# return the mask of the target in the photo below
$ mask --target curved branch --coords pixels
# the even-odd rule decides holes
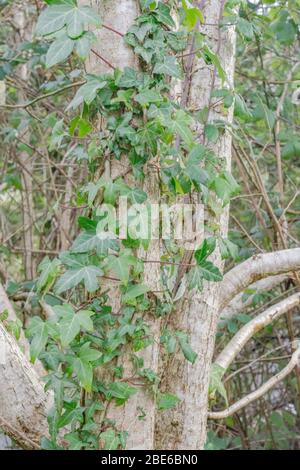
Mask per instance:
[[[287,273],[291,271],[298,271],[300,268],[300,248],[294,248],[275,252],[255,255],[249,259],[230,270],[225,276],[221,284],[221,299],[219,307],[219,311],[223,310],[235,296],[241,292],[250,285],[257,281],[270,276]]]
[[[286,313],[300,304],[300,293],[297,293],[272,306],[256,317],[240,329],[216,359],[215,363],[216,363],[226,370],[227,369],[244,346],[253,336],[255,334],[280,316]]]
[[[278,286],[282,283],[293,277],[293,273],[287,273],[268,277],[248,286],[247,288],[255,291],[253,294],[249,295],[247,299],[243,300],[244,293],[242,292],[237,295],[220,314],[220,324],[231,319],[237,314],[242,312],[248,307],[252,304],[253,298],[256,293],[267,292],[273,289]]]
[[[208,412],[208,418],[215,420],[224,419],[231,416],[235,413],[261,397],[265,394],[278,383],[291,373],[298,364],[300,357],[300,348],[298,348],[293,354],[291,359],[287,366],[275,375],[259,388],[255,391],[246,396],[237,402],[226,409],[222,411],[216,412]]]

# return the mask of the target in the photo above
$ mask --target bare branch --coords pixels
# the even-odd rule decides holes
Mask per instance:
[[[240,400],[226,409],[222,411],[216,412],[208,412],[208,418],[215,420],[224,419],[232,415],[245,407],[251,403],[257,400],[268,392],[272,388],[290,374],[293,370],[298,364],[300,357],[300,348],[298,348],[293,354],[291,359],[287,366],[275,375],[259,388],[255,391],[251,393],[244,397]]]
[[[239,330],[217,358],[215,362],[226,370],[244,346],[254,335],[279,317],[300,304],[300,292],[293,295],[274,305],[256,317]]]
[[[253,296],[258,293],[267,292],[273,289],[279,285],[293,276],[292,272],[287,274],[284,274],[272,276],[261,280],[247,287],[254,291],[246,300],[243,299],[244,293],[242,292],[232,299],[228,306],[221,312],[220,317],[220,325],[225,321],[229,321],[233,316],[244,311],[248,307],[250,306],[253,300]]]
[[[230,270],[224,277],[224,279],[221,284],[221,291],[222,293],[219,307],[219,311],[223,310],[235,296],[244,290],[250,285],[259,280],[275,275],[287,273],[291,271],[298,271],[300,268],[300,248],[294,248],[275,252],[255,255],[249,259]]]

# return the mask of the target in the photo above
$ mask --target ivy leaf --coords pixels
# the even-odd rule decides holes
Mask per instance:
[[[87,253],[95,250],[98,255],[103,255],[107,254],[108,250],[111,249],[115,251],[118,249],[118,242],[114,237],[113,239],[113,234],[107,233],[105,237],[105,233],[96,233],[96,230],[94,231],[89,230],[81,233],[74,242],[71,248],[71,252],[76,253]]]
[[[26,333],[27,336],[32,338],[30,345],[30,352],[31,362],[34,363],[40,354],[44,349],[46,345],[49,336],[47,323],[43,321],[40,317],[33,317],[31,320]]]
[[[119,256],[109,255],[107,261],[107,268],[115,274],[124,284],[128,283],[131,266],[134,266],[136,263],[136,258],[129,254],[123,254]]]
[[[52,5],[42,12],[38,20],[36,28],[36,34],[44,36],[60,30],[66,25],[68,34],[72,38],[77,38],[84,32],[84,23],[90,23],[98,26],[102,23],[99,17],[90,7],[86,6],[78,7],[70,2],[66,2],[66,4],[56,5]]]
[[[173,131],[178,133],[185,143],[189,145],[192,145],[194,140],[194,136],[190,128],[190,126],[192,123],[192,119],[186,112],[182,110],[178,110],[175,115],[171,123],[170,122],[170,127]]]
[[[76,51],[77,55],[83,60],[87,59],[88,56],[90,52],[91,44],[95,39],[95,35],[90,32],[86,33],[76,40],[76,45],[75,43]]]
[[[158,10],[155,12],[157,20],[161,23],[171,28],[175,28],[176,25],[175,24],[171,16],[170,11],[170,7],[165,4],[161,2],[158,5]]]
[[[207,259],[207,257],[211,254],[212,254],[215,249],[216,245],[216,240],[214,237],[210,237],[207,239],[205,239],[201,246],[198,250],[196,250],[194,255],[198,265],[201,265],[202,262]]]
[[[104,450],[117,450],[120,444],[120,439],[119,437],[113,429],[110,429],[106,431],[101,433],[100,436],[100,438],[103,442],[104,440]]]
[[[95,78],[93,79],[89,79],[86,84],[85,84],[78,89],[73,99],[65,110],[74,109],[84,102],[90,104],[96,97],[98,91],[106,86],[107,82]]]
[[[78,137],[81,138],[85,137],[88,133],[90,133],[92,129],[92,125],[85,119],[79,116],[78,116],[71,120],[71,121],[69,129],[69,133],[72,137],[74,135],[77,130]]]
[[[185,17],[183,23],[183,25],[187,27],[188,31],[192,31],[193,29],[196,25],[198,20],[203,24],[205,21],[204,17],[200,9],[195,7],[190,6],[188,1],[182,0],[182,5],[185,13]]]
[[[186,359],[193,364],[194,364],[197,358],[197,354],[191,347],[188,340],[187,334],[186,334],[182,332],[177,332],[176,335],[179,341],[179,344],[183,354]]]
[[[222,258],[223,259],[230,259],[228,258],[236,259],[238,255],[238,246],[232,242],[228,239],[220,239],[219,241],[219,245]]]
[[[224,70],[222,66],[219,58],[218,55],[211,51],[211,50],[206,44],[203,48],[203,51],[204,57],[208,63],[210,62],[215,66],[219,76],[223,82],[226,80],[226,75]]]
[[[200,165],[204,158],[206,152],[206,148],[200,144],[196,144],[193,148],[189,154],[186,164],[186,173],[194,184],[198,185],[207,183],[209,178],[207,173]]]
[[[110,384],[108,391],[109,396],[113,397],[115,399],[116,405],[120,406],[124,404],[131,396],[137,393],[137,389],[124,382],[114,382]]]
[[[217,267],[212,263],[209,261],[202,261],[200,266],[197,266],[197,269],[200,269],[203,278],[208,281],[219,282],[223,279],[223,277],[221,273]]]
[[[153,90],[147,89],[142,91],[135,96],[135,101],[136,101],[143,106],[148,104],[151,103],[158,103],[162,101],[163,101],[163,99],[161,95],[157,92]]]
[[[93,369],[90,363],[84,360],[81,357],[74,360],[72,366],[79,379],[81,385],[87,392],[91,392],[92,390],[93,376]]]
[[[69,444],[68,449],[71,450],[81,450],[83,446],[83,443],[81,438],[78,432],[70,432],[72,433],[65,434],[64,437]]]
[[[95,349],[90,348],[90,343],[88,342],[89,343],[85,343],[81,348],[79,352],[79,356],[82,361],[88,362],[92,362],[98,360],[101,356],[102,355],[101,352],[100,352]]]
[[[37,292],[45,291],[44,292],[49,291],[53,284],[58,274],[61,263],[59,259],[53,259],[51,262],[48,256],[40,263],[38,270],[41,273],[37,281],[36,286]]]
[[[94,9],[93,9],[88,6],[81,6],[81,7],[77,9],[79,10],[80,18],[83,23],[92,24],[97,26],[101,26],[101,19]]]
[[[60,319],[59,325],[61,342],[63,347],[67,347],[74,339],[79,333],[80,331],[80,323],[77,318],[77,316],[73,313],[75,312],[66,312],[64,316]]]
[[[76,8],[74,8],[72,12],[70,14],[68,20],[67,31],[70,38],[74,39],[82,35],[84,29],[84,25],[80,14],[80,9]]]
[[[83,282],[87,291],[92,292],[96,291],[99,287],[99,283],[97,278],[103,276],[104,273],[101,268],[94,265],[88,265],[86,266],[79,263],[79,267],[67,270],[58,280],[55,285],[55,290],[58,295],[66,291],[75,287],[80,283]]]
[[[154,66],[153,73],[156,74],[161,74],[173,77],[180,79],[182,78],[182,72],[180,67],[176,60],[176,58],[172,56],[169,56],[165,57],[163,62],[159,63],[156,63],[155,68]]]
[[[174,407],[181,401],[177,396],[172,394],[167,393],[165,394],[159,394],[158,403],[158,409],[161,410],[166,410]]]
[[[36,28],[36,34],[39,35],[45,36],[61,29],[66,24],[68,16],[75,6],[67,4],[69,5],[55,5],[50,7],[43,11],[39,17]]]
[[[188,286],[190,290],[196,288],[199,290],[201,290],[203,286],[203,276],[201,270],[198,266],[191,268],[187,275],[188,285]]]
[[[94,314],[94,312],[89,310],[81,310],[76,314],[81,327],[90,332],[91,330],[92,332],[94,328],[93,326],[93,322],[91,318]]]
[[[75,314],[72,309],[69,308],[65,310],[63,315],[60,319],[59,324],[60,337],[61,341],[63,347],[67,347],[75,338],[79,334],[81,327],[88,331],[93,331],[93,323],[90,317],[94,314],[90,311],[83,310]],[[55,312],[58,310],[54,308]]]
[[[74,45],[74,41],[64,36],[55,40],[50,46],[47,52],[46,57],[46,67],[49,68],[63,61],[68,58],[68,57],[72,52]]]
[[[146,201],[147,197],[147,193],[145,193],[142,189],[138,188],[132,188],[128,194],[128,196],[133,204],[141,204]]]
[[[214,397],[215,393],[219,392],[221,396],[225,399],[226,405],[228,405],[227,395],[226,390],[223,384],[222,379],[223,376],[225,372],[225,369],[221,366],[220,365],[215,363],[216,364],[212,364],[210,375],[209,394],[210,396]]]
[[[239,17],[237,21],[237,28],[240,34],[246,38],[246,39],[251,40],[254,38],[254,31],[252,23],[243,18]]]
[[[131,303],[131,301],[142,295],[146,293],[150,290],[146,285],[140,284],[129,288],[124,295],[123,298],[124,303]]]
[[[67,409],[60,418],[58,422],[58,428],[61,428],[66,426],[72,422],[76,422],[77,421],[81,422],[82,420],[83,408],[78,408],[72,409]]]
[[[136,86],[137,84],[137,74],[135,70],[131,68],[127,67],[125,67],[123,72],[116,81],[116,85],[121,88],[131,88]]]
[[[216,143],[219,137],[219,130],[217,126],[212,124],[208,124],[205,126],[204,133],[205,131],[205,136],[209,142]]]

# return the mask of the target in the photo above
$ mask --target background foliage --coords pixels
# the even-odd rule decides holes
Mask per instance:
[[[70,424],[73,430],[64,436],[70,449],[101,447],[111,449],[125,447],[126,433],[121,433],[106,418],[107,408],[113,402],[120,406],[143,384],[157,396],[157,407],[162,411],[176,405],[178,397],[159,393],[156,374],[144,367],[136,353],[150,344],[151,334],[142,313],[151,310],[153,315],[167,317],[172,307],[171,286],[176,277],[175,265],[180,259],[181,249],[171,243],[163,260],[164,298],[155,303],[142,280],[143,263],[136,254],[139,247],[147,248],[148,241],[127,239],[120,244],[96,237],[96,230],[101,222],[97,208],[101,201],[115,205],[118,195],[126,195],[132,204],[146,201],[147,195],[142,188],[144,164],[160,155],[161,187],[164,199],[170,203],[178,196],[197,190],[210,211],[220,211],[231,199],[231,221],[229,238],[216,240],[211,226],[211,236],[195,253],[194,265],[188,275],[188,287],[201,289],[203,279],[217,283],[222,277],[218,269],[207,259],[219,243],[228,268],[256,253],[298,245],[300,224],[299,173],[299,108],[300,102],[299,37],[300,1],[228,1],[222,24],[236,24],[238,35],[235,89],[229,88],[218,58],[209,47],[209,40],[199,33],[196,38],[196,53],[215,66],[225,86],[213,92],[226,108],[235,105],[233,160],[233,175],[226,172],[209,149],[210,142],[215,142],[227,123],[221,122],[207,123],[209,109],[193,110],[181,108],[169,98],[173,80],[183,78],[183,57],[189,35],[198,21],[205,21],[199,9],[187,2],[141,2],[143,11],[124,38],[141,61],[141,73],[128,68],[121,73],[110,63],[111,73],[98,76],[85,74],[84,61],[93,50],[95,36],[86,26],[102,27],[100,18],[86,6],[78,9],[72,0],[48,1],[47,11],[41,2],[1,2],[1,55],[0,80],[6,82],[6,105],[1,116],[1,194],[0,198],[1,250],[0,273],[7,292],[17,307],[31,343],[31,360],[41,359],[48,369],[47,386],[55,391],[55,408],[49,418],[50,438],[43,441],[44,448],[56,448],[58,431]],[[210,427],[206,449],[297,449],[299,445],[299,412],[300,382],[298,371],[248,409]],[[219,407],[257,387],[282,367],[291,353],[291,343],[299,329],[299,317],[296,313],[294,323],[283,319],[259,333],[238,358],[222,384],[218,372],[212,377],[211,406]],[[233,318],[221,325],[217,340],[217,352],[239,328],[267,306],[297,289],[292,279],[288,279],[268,292],[246,291],[243,297],[245,305]],[[196,356],[183,332],[164,330],[161,340],[169,354],[180,347],[184,359],[194,363]],[[120,158],[125,153],[129,157],[123,176],[114,180],[101,177],[107,159]],[[122,293],[122,311],[113,311],[108,295],[102,287],[109,278],[120,281]],[[126,378],[116,361],[126,343],[131,345],[134,375]],[[169,7],[172,3],[179,8],[181,26],[176,33]],[[111,380],[97,380],[92,373],[97,366],[109,371]],[[198,122],[205,126],[201,142],[196,141],[192,130]],[[99,131],[97,123],[100,114],[107,122],[106,128]],[[18,324],[8,325],[18,337]],[[51,307],[54,315],[47,319],[47,306]],[[128,171],[133,172],[133,182],[126,179]]]

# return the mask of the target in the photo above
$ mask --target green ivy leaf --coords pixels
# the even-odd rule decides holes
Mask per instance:
[[[191,146],[193,144],[194,140],[194,136],[191,130],[190,126],[192,123],[192,118],[183,110],[178,110],[170,123],[170,129],[179,134],[180,136],[186,144]]]
[[[175,24],[170,13],[171,10],[169,6],[161,2],[158,4],[158,8],[155,13],[157,20],[161,23],[171,28],[175,28]]]
[[[216,240],[214,237],[210,237],[207,239],[205,239],[200,248],[195,251],[194,255],[198,265],[202,265],[200,264],[207,259],[214,251],[216,246]]]
[[[96,97],[98,90],[102,89],[106,86],[107,82],[97,78],[92,78],[87,81],[87,83],[80,87],[77,91],[73,99],[65,110],[74,109],[84,102],[90,104]]]
[[[95,229],[95,231],[90,230],[81,233],[74,242],[71,248],[71,253],[87,253],[95,250],[98,255],[106,255],[109,249],[116,251],[118,250],[118,242],[112,234],[108,233],[97,233]]]
[[[64,435],[64,439],[68,442],[69,442],[68,450],[81,450],[83,446],[83,443],[81,438],[78,432],[72,432]]]
[[[209,394],[209,395],[214,397],[215,393],[219,392],[221,396],[225,399],[226,405],[228,405],[226,389],[225,388],[222,381],[222,378],[225,372],[225,369],[218,364],[214,363],[216,364],[212,364],[210,375]]]
[[[37,292],[42,292],[40,291],[48,292],[51,288],[59,272],[61,264],[60,260],[54,258],[51,262],[47,256],[40,264],[38,270],[41,273],[37,281],[36,286]]]
[[[158,401],[158,409],[161,410],[166,410],[174,407],[181,401],[177,396],[172,394],[167,393],[165,394],[159,394]]]
[[[182,332],[176,332],[176,337],[177,337],[179,341],[179,345],[185,358],[190,362],[194,364],[197,358],[197,354],[191,347],[189,343],[187,334]]]
[[[49,336],[48,327],[47,323],[43,321],[40,317],[33,317],[30,322],[27,330],[26,335],[32,339],[30,345],[30,357],[33,364],[39,356],[39,355],[44,349],[46,345]]]
[[[119,256],[109,255],[107,261],[107,268],[115,274],[124,284],[128,283],[131,266],[134,266],[136,263],[136,258],[129,254],[124,253]]]
[[[74,45],[74,41],[64,36],[55,40],[50,46],[47,52],[46,57],[46,67],[49,68],[67,59],[72,52]]]
[[[198,265],[196,269],[200,269],[203,278],[208,281],[219,282],[223,279],[223,277],[221,273],[217,267],[214,264],[209,261],[202,261],[199,267]]]
[[[158,103],[162,101],[163,101],[163,99],[161,95],[157,92],[153,90],[147,89],[142,91],[135,96],[135,101],[136,101],[143,106],[144,106],[151,103]]]
[[[238,256],[238,246],[232,242],[228,239],[220,239],[219,242],[220,250],[222,258],[223,259],[230,259],[228,258],[236,259]]]
[[[123,72],[118,78],[116,81],[116,85],[121,88],[131,88],[136,86],[138,82],[137,75],[136,71],[134,69],[127,67],[125,67]]]
[[[78,38],[83,32],[85,23],[90,23],[100,27],[101,21],[98,15],[90,7],[86,6],[78,7],[74,4],[68,2],[67,4],[53,5],[42,12],[38,20],[36,28],[36,34],[45,36],[60,30],[66,25],[68,34],[72,38]]]
[[[104,440],[104,450],[117,450],[120,444],[120,439],[118,435],[113,429],[110,429],[106,431],[101,433],[100,436],[100,438],[103,442]]]
[[[36,34],[39,35],[45,36],[61,29],[66,23],[68,17],[75,6],[68,4],[65,5],[55,5],[50,7],[43,11],[39,17],[36,27]]]
[[[64,312],[59,321],[59,326],[60,336],[61,342],[63,347],[67,347],[75,338],[79,333],[82,327],[83,328],[88,331],[93,331],[93,323],[91,319],[93,312],[85,310],[75,313],[68,305],[64,305],[62,308]],[[54,306],[54,310],[57,314],[59,311],[61,315],[62,310]]]
[[[154,74],[161,74],[173,77],[180,79],[182,78],[182,72],[180,67],[175,57],[171,56],[166,56],[168,57],[165,57],[163,62],[155,64],[153,71]]]
[[[93,376],[93,369],[90,363],[84,360],[81,357],[74,360],[72,365],[74,370],[77,375],[81,385],[87,392],[91,392],[92,390]]]
[[[223,82],[226,80],[226,75],[222,66],[219,58],[218,55],[211,51],[211,50],[206,44],[203,48],[203,51],[204,57],[206,60],[206,61],[210,62],[215,66],[219,76]]]
[[[101,352],[100,352],[95,349],[90,348],[90,343],[88,342],[81,347],[79,353],[78,352],[80,359],[81,359],[86,362],[92,362],[98,360],[101,356],[102,355]]]
[[[125,293],[123,297],[124,304],[125,303],[130,303],[135,299],[140,296],[146,293],[150,290],[147,286],[142,284],[138,284],[129,288]]]
[[[103,270],[97,266],[91,265],[85,266],[81,264],[81,267],[74,269],[70,269],[65,272],[58,280],[55,285],[55,291],[58,295],[62,293],[77,286],[79,283],[83,282],[85,287],[88,292],[92,292],[96,291],[99,287],[99,283],[97,278],[103,276],[104,274]]]
[[[184,10],[185,16],[185,17],[183,21],[183,25],[187,27],[188,31],[192,31],[196,25],[198,20],[203,24],[205,21],[203,14],[200,9],[192,6],[190,4],[188,1],[182,0],[182,5]]]
[[[247,20],[243,18],[239,17],[237,21],[237,29],[241,35],[245,37],[246,39],[251,40],[254,38],[254,31],[252,23]]]
[[[137,393],[137,389],[124,382],[114,382],[110,384],[108,391],[109,396],[113,397],[114,398],[117,405],[120,406],[124,404],[131,396]]]

